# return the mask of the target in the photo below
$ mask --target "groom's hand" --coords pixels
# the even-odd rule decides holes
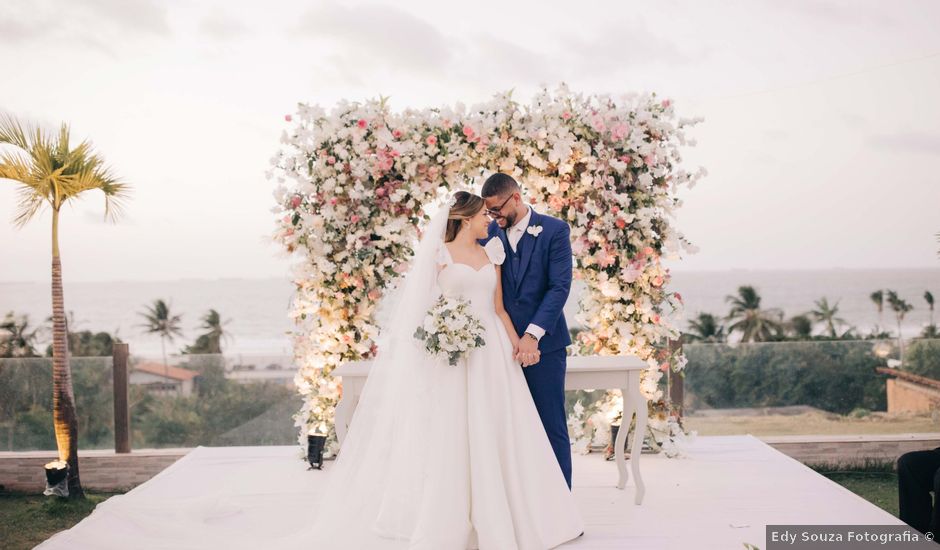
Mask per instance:
[[[538,342],[535,337],[528,333],[527,333],[522,336],[519,342],[517,355],[516,359],[525,367],[538,363],[540,358],[540,353],[538,349]]]

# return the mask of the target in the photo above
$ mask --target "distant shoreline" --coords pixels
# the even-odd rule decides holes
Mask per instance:
[[[866,272],[879,271],[883,272],[898,271],[935,271],[940,275],[940,266],[932,267],[923,266],[919,267],[841,267],[819,268],[736,268],[714,269],[691,269],[677,268],[666,262],[662,262],[674,274],[721,273],[786,273],[790,272],[799,273],[845,271],[862,271]],[[291,280],[290,276],[253,277],[234,277],[159,279],[106,279],[84,280],[66,280],[63,284],[107,284],[124,283],[199,282],[256,281]],[[42,284],[50,282],[51,279],[17,280],[0,280],[0,285],[13,284]]]

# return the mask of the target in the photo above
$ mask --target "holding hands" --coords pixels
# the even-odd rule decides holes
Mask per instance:
[[[524,368],[540,362],[540,352],[538,349],[538,341],[533,335],[527,332],[522,336],[514,350],[514,359],[520,363]]]

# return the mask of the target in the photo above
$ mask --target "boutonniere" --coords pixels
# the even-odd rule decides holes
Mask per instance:
[[[530,226],[527,228],[527,232],[535,237],[537,237],[542,232],[543,228],[541,225],[532,225],[534,226]]]

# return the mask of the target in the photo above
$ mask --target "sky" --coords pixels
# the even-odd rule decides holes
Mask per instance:
[[[89,138],[118,175],[134,187],[124,217],[116,224],[104,223],[102,196],[93,194],[63,213],[61,243],[65,280],[90,281],[286,277],[291,261],[269,238],[273,228],[273,184],[263,176],[298,101],[330,107],[338,101],[390,96],[393,109],[472,103],[509,89],[525,101],[540,87],[566,82],[574,91],[615,94],[650,91],[672,99],[680,116],[706,119],[689,133],[699,144],[685,150],[683,160],[689,171],[704,165],[709,175],[693,188],[682,190],[677,226],[700,250],[670,264],[673,270],[875,268],[938,268],[940,123],[940,3],[929,1],[795,1],[701,2],[697,1],[511,2],[274,2],[151,0],[5,0],[0,6],[0,111],[50,126],[69,121],[75,139]],[[48,212],[22,229],[14,228],[15,184],[0,179],[0,282],[49,280],[50,218]]]

